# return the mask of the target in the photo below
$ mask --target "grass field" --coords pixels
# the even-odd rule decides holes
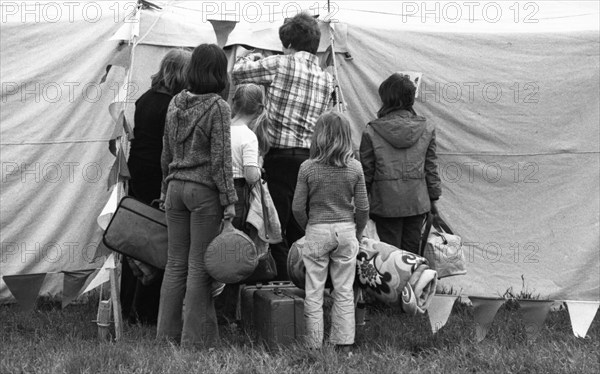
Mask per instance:
[[[270,352],[254,343],[251,338],[235,325],[221,326],[222,347],[208,351],[181,348],[154,340],[155,328],[126,325],[123,339],[118,342],[102,342],[98,339],[96,323],[97,301],[91,300],[87,304],[71,305],[61,311],[59,302],[39,302],[37,312],[23,313],[14,305],[0,307],[1,373],[228,373],[355,373],[368,374],[393,373],[600,373],[600,319],[597,314],[586,339],[575,338],[572,333],[568,313],[564,309],[550,313],[542,331],[535,341],[527,341],[517,304],[509,301],[502,306],[486,339],[480,343],[475,342],[471,307],[457,302],[446,326],[433,336],[426,316],[410,317],[389,308],[369,308],[367,325],[357,329],[357,345],[351,356],[336,352],[329,347],[317,352],[309,351],[298,345]]]

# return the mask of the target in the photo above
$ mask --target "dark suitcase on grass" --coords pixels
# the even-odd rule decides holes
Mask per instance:
[[[258,341],[264,343],[270,348],[275,348],[278,346],[288,345],[295,342],[301,342],[301,338],[305,335],[304,310],[304,290],[295,287],[293,288],[278,288],[267,290],[259,290],[254,293],[254,327]]]
[[[163,270],[167,264],[168,241],[167,228],[165,212],[127,196],[120,201],[119,205],[103,235],[103,244],[110,249]]]
[[[271,282],[267,284],[263,284],[259,283],[255,285],[242,285],[240,288],[239,316],[237,318],[241,320],[242,326],[246,331],[252,335],[254,335],[254,293],[259,290],[270,290],[279,289],[296,288],[292,282]]]

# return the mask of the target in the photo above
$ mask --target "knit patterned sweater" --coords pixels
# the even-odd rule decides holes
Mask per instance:
[[[348,222],[356,222],[356,232],[360,235],[366,226],[368,219],[369,206],[362,167],[359,161],[351,159],[347,167],[338,167],[322,164],[310,159],[303,163],[300,167],[292,208],[293,214],[299,224],[303,227],[309,224]]]
[[[230,125],[231,111],[229,105],[216,94],[210,94],[192,95],[189,91],[185,90],[173,98],[168,109],[163,140],[163,151],[161,157],[163,176],[162,192],[166,193],[168,182],[173,179],[198,183],[216,189],[219,193],[221,206],[226,206],[237,202],[237,197],[233,182]]]

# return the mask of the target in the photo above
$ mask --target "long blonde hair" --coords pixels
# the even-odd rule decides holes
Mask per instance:
[[[256,117],[263,113],[265,107],[264,102],[264,96],[263,89],[259,86],[250,82],[249,84],[243,84],[238,86],[235,92],[232,102],[232,107],[233,115],[240,114],[252,116]]]
[[[353,156],[353,152],[351,130],[349,122],[345,115],[339,112],[329,111],[320,116],[317,121],[312,139],[310,150],[310,158],[319,163],[340,167],[346,167]]]
[[[270,123],[268,117],[267,112],[263,111],[250,126],[251,130],[256,134],[258,140],[259,150],[260,155],[263,156],[270,150],[271,144],[269,130]]]

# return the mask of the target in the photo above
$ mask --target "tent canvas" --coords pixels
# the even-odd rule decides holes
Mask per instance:
[[[464,241],[469,274],[443,281],[466,295],[497,296],[512,287],[516,293],[523,287],[549,299],[600,300],[600,227],[598,214],[600,210],[599,111],[600,96],[598,4],[579,3],[540,5],[537,25],[485,19],[450,22],[424,22],[414,10],[403,9],[399,2],[385,4],[397,9],[360,9],[359,2],[341,2],[336,13],[336,52],[339,66],[339,77],[353,127],[355,146],[359,144],[361,131],[378,109],[377,87],[392,71],[423,71],[421,96],[414,108],[436,124],[440,171],[444,191],[439,208]],[[110,14],[92,25],[72,23],[2,24],[2,239],[2,275],[92,267],[78,247],[97,242],[100,232],[95,221],[108,197],[108,175],[115,159],[106,144],[113,136],[115,126],[106,108],[115,95],[105,94],[93,105],[79,96],[71,103],[66,96],[53,103],[40,87],[40,103],[22,99],[36,96],[3,83],[42,82],[49,96],[52,82],[97,82],[116,53],[117,42],[106,41],[122,25]],[[278,51],[277,30],[284,15],[265,21],[249,22],[241,16],[230,35],[222,29],[217,36],[209,19],[226,20],[203,2],[158,2],[165,9],[142,11],[140,35],[147,37],[135,48],[130,103],[146,90],[163,54],[170,48],[224,40],[231,58],[241,46]],[[80,168],[95,162],[103,172],[94,184],[90,174],[73,181],[66,177],[72,161]],[[123,83],[123,73],[117,70],[108,74],[109,84]],[[133,105],[129,105],[126,115],[132,121]],[[9,295],[3,283],[0,298]],[[60,257],[55,242],[62,247]]]

